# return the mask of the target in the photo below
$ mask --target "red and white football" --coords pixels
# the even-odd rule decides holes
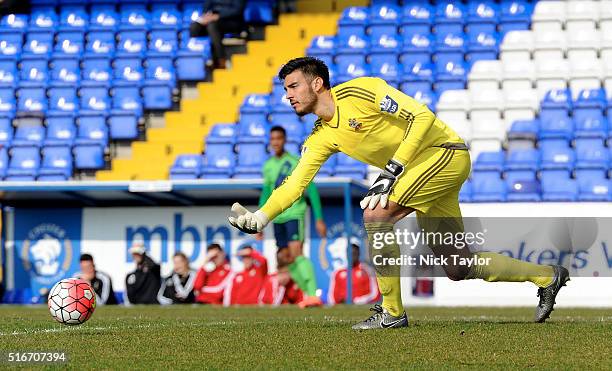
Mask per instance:
[[[86,322],[94,312],[96,304],[96,296],[92,287],[84,280],[73,278],[68,278],[60,281],[54,285],[50,291],[48,299],[48,307],[53,318],[60,323],[68,325],[77,325]]]

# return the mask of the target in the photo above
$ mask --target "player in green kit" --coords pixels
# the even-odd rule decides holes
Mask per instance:
[[[274,219],[273,227],[277,246],[279,250],[278,259],[282,259],[284,264],[288,264],[290,275],[304,293],[304,300],[298,304],[302,307],[318,306],[322,304],[320,298],[316,296],[317,284],[313,267],[311,261],[303,255],[305,215],[307,204],[302,196],[291,206]],[[275,125],[270,132],[270,147],[274,155],[266,161],[263,167],[263,187],[259,203],[260,207],[265,204],[274,189],[281,185],[287,176],[289,176],[299,161],[299,156],[285,151],[286,135],[285,128]],[[320,237],[326,237],[326,226],[323,220],[321,204],[319,194],[315,185],[311,183],[306,190],[316,221],[316,229]],[[263,239],[261,232],[257,238]]]

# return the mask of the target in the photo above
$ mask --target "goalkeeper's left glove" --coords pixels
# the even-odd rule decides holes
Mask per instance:
[[[404,170],[404,166],[398,161],[390,158],[384,170],[372,185],[364,198],[360,203],[361,208],[364,209],[368,207],[373,210],[380,201],[381,208],[386,208],[388,201],[388,196],[396,182]]]
[[[266,215],[260,210],[253,213],[249,211],[237,202],[231,206],[231,211],[235,213],[237,217],[231,216],[228,217],[229,223],[241,231],[250,234],[255,234],[262,231],[269,221]]]

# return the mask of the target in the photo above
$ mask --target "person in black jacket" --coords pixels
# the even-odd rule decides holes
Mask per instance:
[[[227,57],[222,42],[224,33],[236,33],[244,30],[244,14],[245,0],[207,0],[204,2],[203,13],[190,27],[190,37],[209,36],[212,44],[212,50],[215,68],[225,68]]]
[[[160,265],[153,261],[146,253],[144,246],[141,244],[135,244],[129,250],[136,264],[136,270],[128,274],[126,278],[126,284],[127,298],[131,304],[158,304],[157,295],[161,285],[160,269]]]
[[[189,267],[189,260],[185,254],[181,252],[177,252],[173,258],[174,267],[173,268],[173,273],[162,281],[162,284],[158,294],[158,299],[159,303],[164,305],[171,304],[194,303],[195,299],[193,289],[194,283],[196,276],[196,272]]]
[[[111,279],[109,275],[96,269],[92,255],[84,253],[80,257],[80,272],[76,274],[76,277],[89,282],[96,294],[96,305],[117,304],[114,291],[112,285]]]

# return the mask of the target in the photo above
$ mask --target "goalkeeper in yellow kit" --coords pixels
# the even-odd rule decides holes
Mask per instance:
[[[358,160],[377,167],[383,170],[361,202],[365,227],[368,234],[371,255],[378,254],[385,258],[399,257],[399,247],[395,239],[379,238],[393,233],[394,224],[412,212],[416,212],[418,224],[427,232],[463,232],[463,226],[458,200],[460,188],[469,175],[471,165],[469,153],[463,140],[424,105],[390,86],[382,79],[365,77],[355,79],[331,88],[327,66],[316,58],[305,57],[293,59],[283,66],[278,76],[284,82],[287,98],[298,115],[313,113],[319,117],[311,134],[303,145],[300,161],[290,176],[273,193],[260,210],[250,212],[236,202],[231,208],[235,215],[229,217],[230,224],[247,233],[256,233],[300,197],[321,166],[333,153],[342,152]],[[453,255],[463,258],[477,258],[488,263],[479,265],[448,264],[442,267],[451,280],[480,279],[491,281],[531,282],[538,286],[539,303],[535,315],[535,322],[544,322],[552,312],[558,290],[570,279],[565,267],[539,265],[488,252],[471,253],[469,249],[446,245],[429,244],[436,257],[447,258]],[[407,326],[408,320],[402,305],[399,266],[390,264],[375,264],[379,288],[383,298],[382,306],[375,306],[373,315],[352,327],[358,329],[397,328]],[[379,246],[372,248],[374,241]]]

